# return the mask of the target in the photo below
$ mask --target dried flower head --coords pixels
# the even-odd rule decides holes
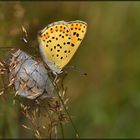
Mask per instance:
[[[22,124],[22,127],[30,131],[34,131],[34,136],[37,138],[50,138],[57,137],[58,135],[57,129],[60,124],[62,132],[63,130],[63,124],[69,122],[70,118],[69,114],[67,112],[68,106],[67,108],[67,103],[69,99],[66,96],[66,90],[63,85],[63,78],[58,78],[54,81],[55,78],[53,74],[48,70],[44,63],[36,60],[32,57],[26,53],[20,50],[14,50],[10,59],[7,63],[5,62],[1,62],[0,65],[0,71],[2,71],[8,75],[9,83],[6,87],[14,87],[15,92],[15,98],[13,102],[15,105],[19,104],[21,109],[21,113],[28,119],[30,123],[28,124]],[[0,94],[4,94],[4,90],[5,89],[1,90]],[[23,97],[25,98],[19,98],[19,96]],[[18,98],[16,95],[19,95]],[[62,134],[63,136],[63,131]]]
[[[9,67],[9,77],[10,83],[14,85],[15,89],[16,90],[18,95],[31,99],[34,99],[40,96],[43,98],[48,97],[52,97],[54,94],[54,87],[52,82],[49,77],[48,72],[48,71],[42,62],[36,61],[30,56],[24,52],[20,50],[19,50],[15,52],[10,60]]]

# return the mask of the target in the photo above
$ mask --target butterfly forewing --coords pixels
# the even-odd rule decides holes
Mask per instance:
[[[85,22],[79,21],[70,21],[72,22],[68,22],[68,27],[70,28],[71,34],[71,45],[75,51],[76,51],[83,39],[85,35],[87,28],[87,24]]]

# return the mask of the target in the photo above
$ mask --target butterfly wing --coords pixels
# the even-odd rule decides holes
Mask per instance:
[[[67,63],[69,62],[79,47],[84,37],[87,30],[87,23],[82,21],[76,20],[77,21],[72,21],[68,22],[68,26],[71,32],[71,47],[70,45],[69,49],[71,52],[67,61]]]
[[[84,37],[86,30],[86,23],[78,21],[64,22],[66,21],[61,21],[51,24],[42,30],[39,36],[40,49],[44,59],[48,66],[55,72],[59,73],[64,66],[69,62],[76,51],[80,44],[80,43]]]

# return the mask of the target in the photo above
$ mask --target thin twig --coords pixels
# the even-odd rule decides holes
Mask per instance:
[[[79,140],[80,137],[78,132],[73,122],[72,118],[71,118],[69,113],[66,108],[62,98],[61,97],[57,91],[58,91],[57,88],[58,89],[56,81],[54,86],[56,89],[56,91],[57,95],[59,98],[64,108],[64,109],[68,116],[71,123],[76,134],[76,138],[78,138]],[[63,80],[64,80],[64,79],[63,78]],[[56,86],[55,87],[55,85],[56,85]]]

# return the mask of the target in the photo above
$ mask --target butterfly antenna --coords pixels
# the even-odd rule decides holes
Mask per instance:
[[[80,73],[82,75],[87,76],[87,73],[85,72],[83,72],[75,67],[76,66],[70,66],[66,68],[65,69],[74,71]]]

